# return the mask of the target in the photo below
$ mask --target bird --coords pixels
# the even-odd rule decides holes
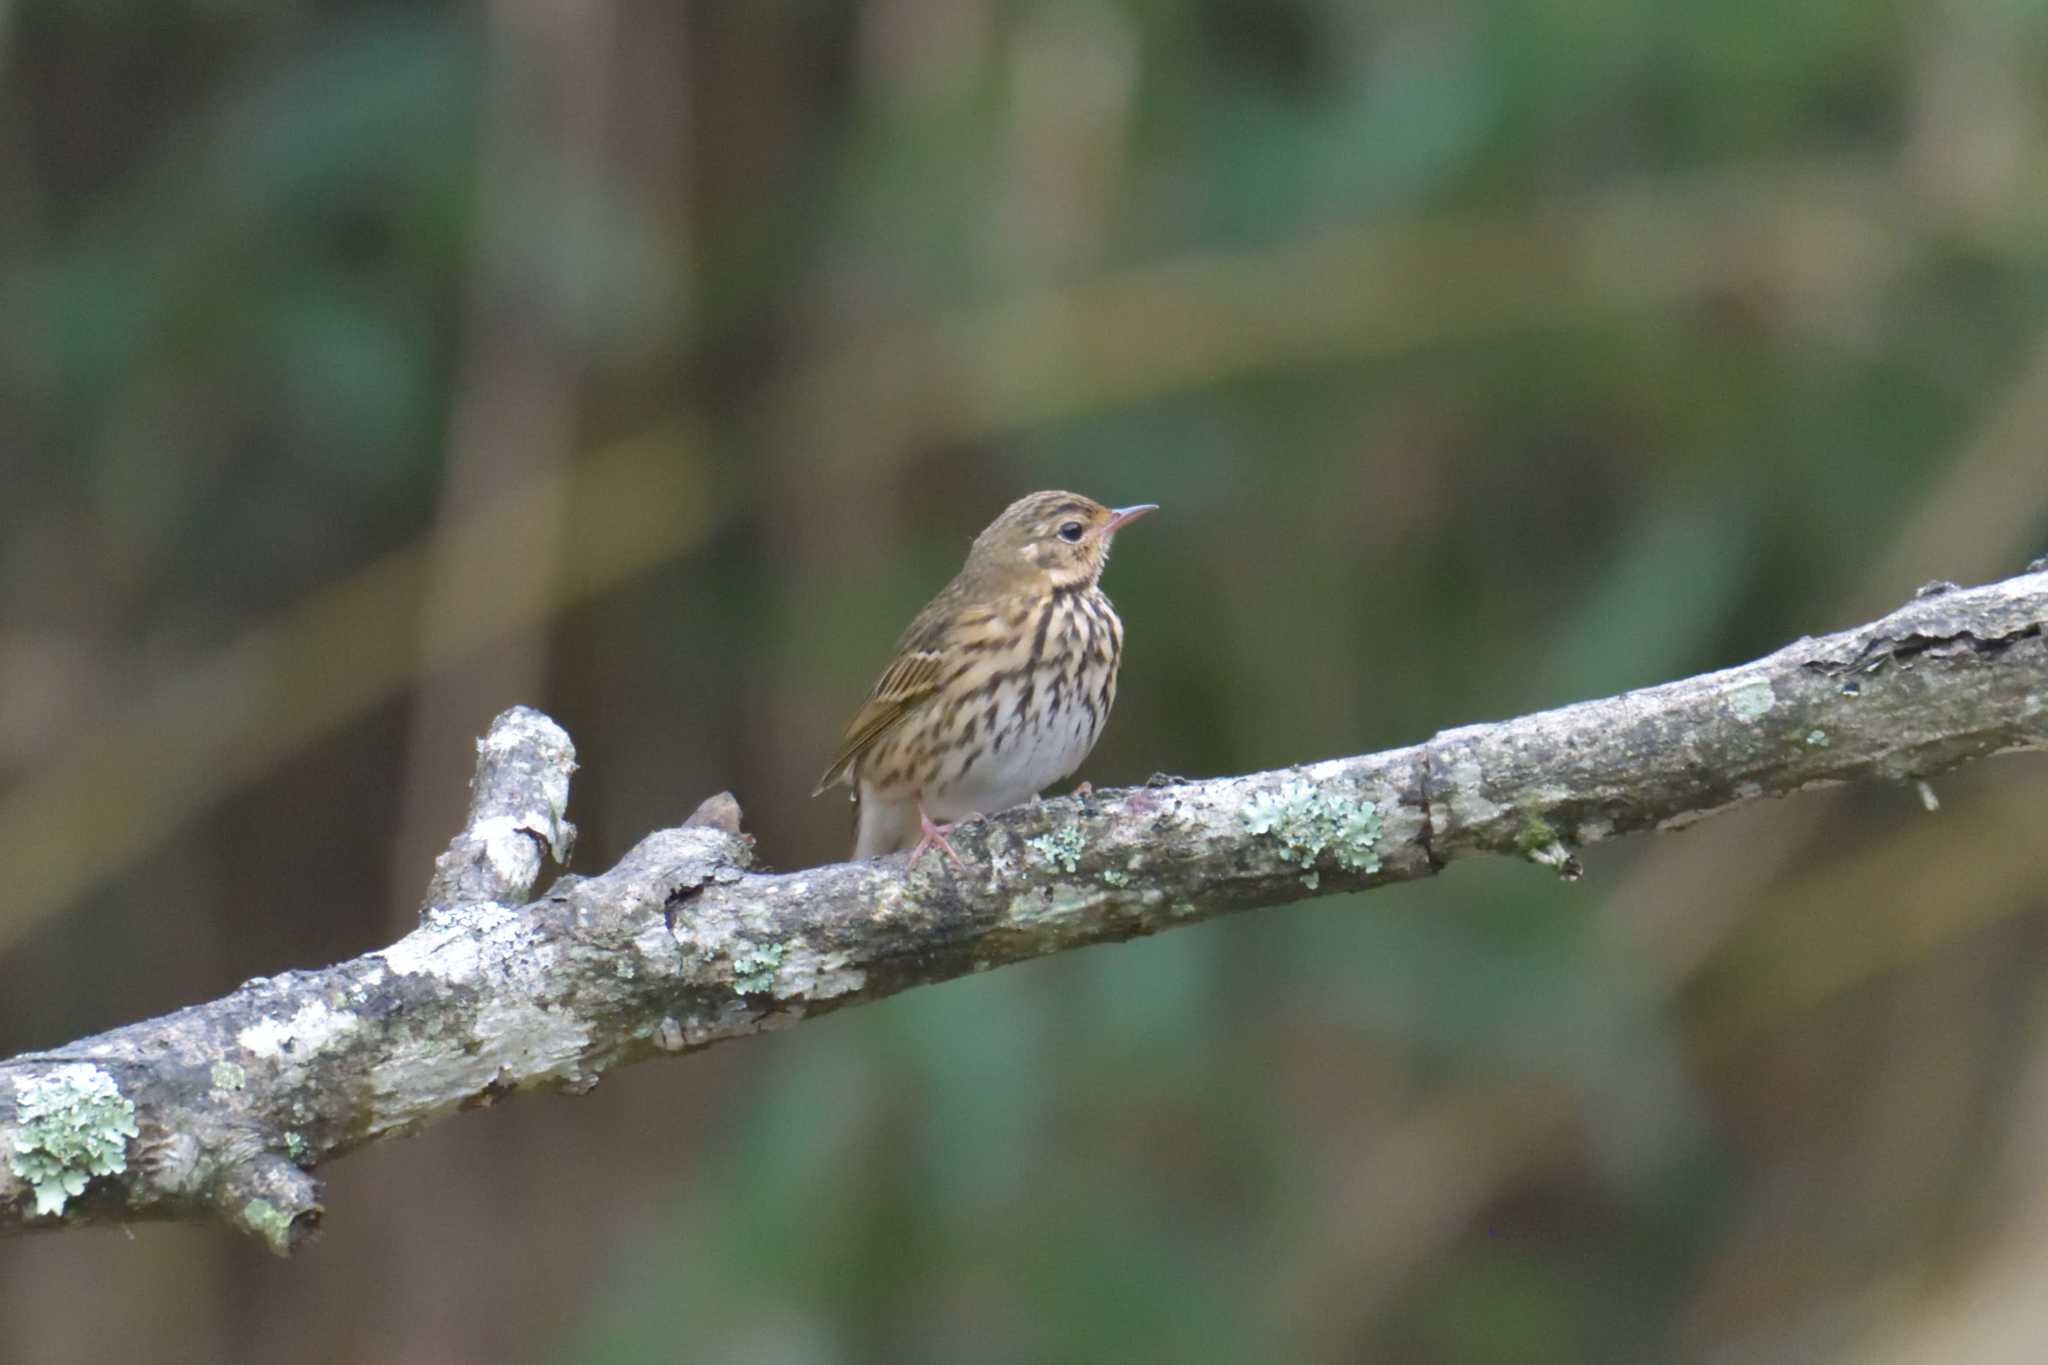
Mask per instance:
[[[973,542],[961,572],[913,619],[867,699],[850,721],[813,797],[844,780],[857,792],[858,814],[853,858],[867,859],[898,852],[915,840],[910,868],[934,845],[958,867],[965,866],[946,836],[960,823],[1020,804],[1077,771],[1101,733],[1114,700],[1124,635],[1122,623],[1098,584],[1116,534],[1130,523],[1158,509],[1155,503],[1112,508],[1073,492],[1041,491],[1012,502]]]

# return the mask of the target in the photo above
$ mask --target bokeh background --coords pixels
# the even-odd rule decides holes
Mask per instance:
[[[1733,662],[1888,609],[1925,580],[1999,578],[2048,546],[2048,7],[2036,0],[1663,4],[1634,0],[1037,0],[0,3],[0,1052],[44,1046],[388,943],[410,923],[434,853],[459,824],[473,738],[508,703],[543,705],[579,743],[577,867],[592,871],[718,789],[734,790],[770,867],[839,857],[850,812],[808,789],[898,630],[1011,497],[1046,486],[1166,507],[1124,538],[1107,578],[1130,634],[1119,712],[1084,774],[1099,785],[1348,754]],[[44,1362],[2015,1361],[2048,1352],[2048,893],[2039,759],[2002,759],[1940,781],[1938,816],[1905,789],[1825,792],[1590,851],[1582,885],[1503,863],[1019,967],[441,1125],[333,1165],[326,1238],[290,1265],[208,1228],[155,1227],[0,1242],[0,1359]]]

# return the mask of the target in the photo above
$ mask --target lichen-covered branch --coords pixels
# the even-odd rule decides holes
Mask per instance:
[[[937,857],[910,871],[900,857],[779,874],[749,872],[750,846],[730,797],[713,797],[683,827],[653,833],[600,877],[562,877],[540,898],[526,901],[547,857],[563,858],[574,832],[564,818],[574,751],[559,726],[524,707],[502,715],[482,742],[469,823],[436,865],[420,928],[386,949],[332,967],[251,981],[228,997],[0,1065],[0,1231],[165,1217],[217,1217],[288,1253],[316,1227],[322,1212],[313,1168],[358,1146],[527,1089],[588,1090],[612,1067],[662,1053],[681,1053],[930,983],[1078,946],[1128,938],[1229,912],[1425,876],[1467,853],[1509,853],[1575,876],[1577,846],[1635,830],[1684,824],[1737,803],[1839,781],[1918,779],[1993,752],[2048,748],[2048,572],[1965,591],[1939,584],[1880,622],[1789,647],[1742,667],[1519,719],[1455,729],[1414,747],[1231,778],[1153,783],[1015,808],[955,833],[964,871]]]

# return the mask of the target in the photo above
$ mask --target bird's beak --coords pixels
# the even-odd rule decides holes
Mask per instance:
[[[1112,510],[1112,518],[1104,527],[1104,535],[1112,535],[1124,526],[1158,509],[1157,504],[1141,504]]]

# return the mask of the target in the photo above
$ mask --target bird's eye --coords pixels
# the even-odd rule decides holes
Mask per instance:
[[[1071,521],[1061,525],[1057,531],[1060,538],[1070,543],[1078,543],[1082,538],[1084,531],[1083,525],[1078,522]]]

